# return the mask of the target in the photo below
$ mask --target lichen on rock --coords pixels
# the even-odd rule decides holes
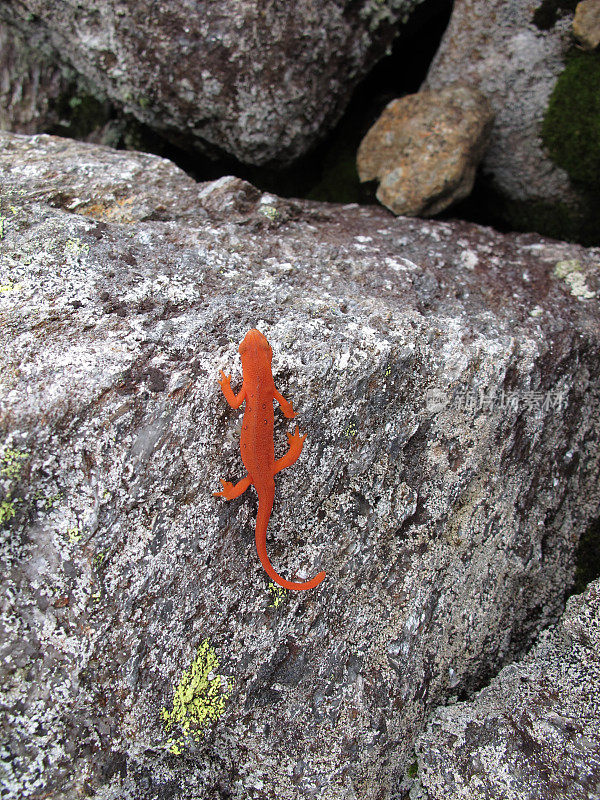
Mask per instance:
[[[214,650],[206,638],[198,648],[197,653],[188,670],[183,671],[173,691],[171,709],[162,706],[161,717],[166,731],[169,736],[168,745],[172,754],[179,755],[183,752],[183,748],[190,739],[199,742],[206,726],[217,721],[225,711],[226,701],[233,686],[233,680],[218,674],[219,661]]]

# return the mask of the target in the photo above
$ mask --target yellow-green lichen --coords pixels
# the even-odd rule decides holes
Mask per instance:
[[[349,423],[349,424],[344,431],[344,436],[347,438],[356,436],[358,430],[355,423],[353,421]]]
[[[78,237],[72,237],[67,240],[65,244],[65,251],[73,253],[76,255],[79,255],[83,253],[88,254],[90,249],[89,244],[85,243]]]
[[[274,206],[268,205],[264,205],[259,208],[260,213],[268,218],[273,221],[279,218],[280,214],[278,210]]]
[[[162,708],[161,715],[165,730],[169,737],[168,742],[169,750],[176,755],[181,755],[187,740],[199,741],[206,726],[218,720],[224,712],[226,703],[233,686],[233,680],[218,674],[219,662],[215,652],[206,638],[199,647],[196,656],[189,669],[184,671],[173,690],[172,709]]]
[[[0,240],[4,239],[5,233],[5,223],[10,218],[3,213],[2,200],[2,195],[0,195]],[[14,205],[10,205],[9,209],[13,215],[18,214],[18,209]]]
[[[67,535],[69,543],[72,544],[78,543],[81,539],[82,535],[80,532],[79,527],[75,526],[67,530]]]
[[[7,522],[15,516],[16,512],[14,505],[14,501],[8,500],[4,500],[0,502],[0,527],[4,526]]]
[[[45,495],[42,491],[37,491],[32,499],[37,503],[42,505],[42,509],[49,510],[53,508],[62,501],[63,497],[62,491],[57,493],[57,494],[50,496]]]
[[[7,489],[5,486],[5,495],[0,504],[0,527],[4,527],[12,519],[16,516],[16,511],[15,504],[22,503],[22,498],[12,496],[15,488],[14,483],[19,481],[23,464],[29,453],[11,448],[6,448],[0,457],[0,476],[6,479],[10,482]]]
[[[277,608],[283,603],[286,597],[287,592],[284,588],[278,585],[271,581],[268,586],[272,601],[269,605],[270,607]]]
[[[23,462],[28,456],[27,452],[9,448],[8,447],[0,458],[0,475],[11,480],[17,480],[20,476]]]

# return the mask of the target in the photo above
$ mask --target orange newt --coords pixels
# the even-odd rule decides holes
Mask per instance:
[[[274,459],[274,418],[273,399],[278,402],[285,417],[292,420],[296,415],[291,405],[276,389],[271,369],[272,350],[265,336],[253,328],[246,335],[239,348],[242,362],[243,378],[242,389],[235,396],[230,385],[230,377],[221,371],[222,380],[218,382],[229,405],[236,410],[245,400],[246,404],[243,419],[240,446],[242,460],[248,474],[235,485],[221,479],[223,490],[213,494],[229,500],[239,497],[253,483],[258,496],[258,508],[255,532],[255,538],[258,555],[267,574],[279,585],[290,590],[307,590],[315,587],[326,577],[323,571],[307,582],[291,582],[279,576],[269,561],[266,550],[266,534],[274,500],[275,474],[295,463],[301,453],[306,435],[300,435],[297,425],[294,434],[288,433],[289,450],[282,458]]]

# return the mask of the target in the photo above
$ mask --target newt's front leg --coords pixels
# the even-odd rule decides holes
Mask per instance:
[[[245,389],[243,383],[240,392],[235,396],[230,385],[231,376],[226,375],[221,369],[221,374],[222,378],[219,382],[225,398],[230,406],[235,409],[239,408],[244,401],[245,397]]]

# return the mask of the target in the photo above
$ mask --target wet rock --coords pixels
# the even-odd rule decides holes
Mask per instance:
[[[301,798],[393,798],[426,717],[453,694],[476,690],[561,614],[579,536],[598,515],[600,492],[598,251],[527,236],[504,235],[473,225],[394,217],[381,208],[283,201],[233,179],[198,186],[159,158],[0,133],[2,233],[0,271],[0,486],[2,586],[1,655],[3,782],[8,797],[72,799],[93,794],[101,800]],[[269,557],[284,577],[303,579],[324,568],[326,580],[313,593],[274,593],[255,553],[253,489],[229,504],[212,496],[220,478],[240,479],[239,413],[226,407],[216,379],[223,368],[240,381],[238,342],[257,325],[273,345],[275,383],[299,412],[297,420],[307,439],[299,461],[277,477],[276,499],[267,537]],[[206,639],[218,662],[209,676],[228,697],[210,722],[175,755],[163,714]],[[131,196],[131,219],[68,211],[75,199],[101,201]],[[276,412],[275,453],[281,455],[290,425]],[[152,219],[163,186],[163,217]],[[58,152],[68,146],[75,170]]]
[[[303,0],[292,5],[246,0],[235,5],[211,2],[188,3],[183,0],[149,4],[143,0],[82,0],[76,4],[41,0],[9,0],[0,4],[0,19],[19,32],[24,41],[40,40],[53,52],[56,63],[66,65],[88,81],[95,92],[175,144],[188,149],[198,148],[212,155],[230,155],[248,164],[287,164],[302,155],[338,121],[355,86],[383,54],[419,0],[332,0],[326,3]]]
[[[583,0],[577,4],[573,21],[573,34],[584,48],[590,50],[597,48],[600,43],[600,2],[597,0]]]
[[[556,629],[545,633],[533,651],[523,660],[504,668],[496,679],[471,701],[438,710],[417,744],[419,781],[428,800],[478,800],[483,797],[495,800],[537,800],[542,797],[566,800],[591,800],[600,796],[600,593],[600,581],[596,581],[581,595],[570,598],[565,613]]]
[[[543,122],[558,79],[565,70],[566,55],[572,46],[571,14],[567,12],[552,22],[543,24],[536,15],[535,5],[526,0],[456,0],[449,25],[429,72],[423,88],[439,89],[456,81],[469,83],[484,93],[493,107],[495,119],[490,141],[483,160],[482,168],[485,178],[482,195],[490,217],[518,229],[531,228],[559,237],[579,238],[597,241],[597,205],[584,193],[580,182],[576,187],[571,181],[569,172],[550,157],[545,144],[545,135],[552,139],[552,131],[543,134]],[[590,104],[584,100],[589,90],[581,85],[582,115]],[[577,135],[566,133],[564,139],[572,142]],[[585,176],[588,182],[597,181],[596,174]],[[567,115],[573,118],[579,113],[574,109]]]
[[[456,85],[437,91],[424,91],[392,101],[363,139],[358,152],[357,166],[361,182],[379,180],[377,199],[396,214],[430,216],[438,213],[457,201],[466,198],[472,189],[478,164],[485,150],[493,120],[493,113],[485,97],[478,91],[467,86]]]

